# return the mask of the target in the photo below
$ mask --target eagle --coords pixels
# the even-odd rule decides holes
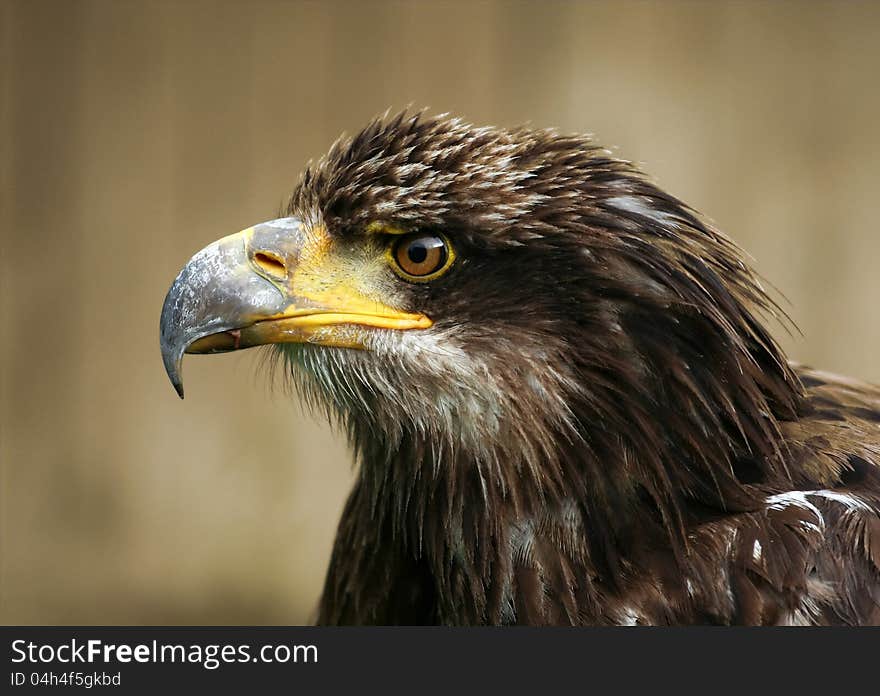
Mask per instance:
[[[279,217],[221,239],[195,254],[172,283],[161,313],[160,342],[166,372],[182,398],[181,364],[184,353],[214,353],[270,344],[301,399],[340,426],[356,457],[356,480],[342,514],[316,619],[322,624],[567,625],[851,625],[880,623],[880,388],[790,362],[767,328],[769,319],[787,320],[737,246],[688,206],[588,137],[535,128],[478,127],[448,115],[405,112],[376,119],[305,170]]]

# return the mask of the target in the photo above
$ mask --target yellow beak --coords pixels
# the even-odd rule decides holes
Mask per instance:
[[[364,348],[360,333],[351,327],[369,327],[401,330],[429,328],[433,322],[425,315],[400,311],[367,297],[354,288],[351,277],[337,269],[328,271],[326,260],[329,241],[322,230],[309,230],[296,218],[284,218],[263,223],[217,241],[195,254],[178,275],[165,298],[160,323],[160,341],[165,368],[178,394],[183,397],[181,370],[184,353],[217,353],[273,343],[307,343],[349,348]]]

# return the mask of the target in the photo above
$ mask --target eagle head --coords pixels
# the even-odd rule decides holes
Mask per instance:
[[[396,512],[402,516],[416,487],[442,480],[448,506],[469,490],[484,504],[506,499],[527,507],[539,500],[577,498],[617,513],[640,505],[666,529],[681,528],[682,499],[748,505],[750,481],[736,467],[745,456],[764,479],[778,474],[776,420],[797,408],[799,383],[754,312],[775,309],[734,244],[624,161],[615,158],[587,137],[545,130],[475,127],[455,118],[404,114],[374,121],[356,136],[340,140],[325,157],[305,171],[280,217],[219,240],[196,254],[182,270],[166,297],[161,320],[161,346],[167,372],[182,397],[181,362],[184,353],[210,353],[275,343],[305,400],[323,408],[343,424],[374,484],[373,497],[397,495]]]

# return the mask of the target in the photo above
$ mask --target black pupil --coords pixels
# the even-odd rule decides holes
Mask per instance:
[[[415,264],[421,264],[427,259],[428,253],[428,247],[422,239],[411,243],[408,249],[408,259]]]

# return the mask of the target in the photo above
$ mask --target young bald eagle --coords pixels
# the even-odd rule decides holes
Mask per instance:
[[[305,172],[282,217],[216,242],[192,257],[169,291],[162,313],[161,342],[166,369],[181,395],[180,368],[183,352],[206,353],[278,343],[303,397],[343,423],[359,462],[359,476],[343,513],[318,616],[326,624],[880,624],[880,389],[790,364],[758,317],[775,309],[736,246],[686,206],[584,136],[565,136],[552,131],[474,127],[454,118],[401,115],[373,122]]]

